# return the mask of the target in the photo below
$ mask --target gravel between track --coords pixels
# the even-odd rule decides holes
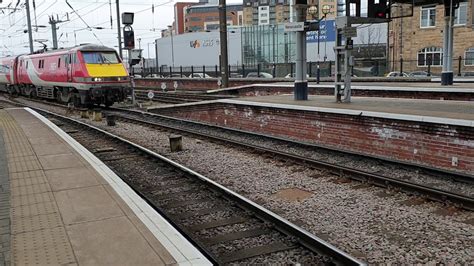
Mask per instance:
[[[349,253],[371,264],[382,263],[397,263],[410,264],[415,263],[474,264],[474,214],[470,212],[446,209],[440,204],[432,202],[418,203],[414,198],[402,193],[394,193],[379,188],[362,186],[357,182],[352,182],[299,166],[293,166],[246,152],[242,150],[190,138],[183,138],[184,151],[176,153],[169,153],[168,134],[140,126],[119,122],[116,127],[106,127],[104,122],[88,122],[152,149],[207,176],[292,221]],[[307,197],[297,200],[279,194],[286,189],[299,189],[294,193]],[[60,107],[56,111],[65,112]]]

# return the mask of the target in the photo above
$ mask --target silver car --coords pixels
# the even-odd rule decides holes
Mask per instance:
[[[409,75],[405,72],[400,73],[398,70],[398,72],[394,71],[393,72],[389,72],[386,76],[387,77],[409,77]]]
[[[251,72],[247,74],[247,78],[272,78],[274,77],[270,74],[265,72],[259,72],[261,73],[255,72]]]

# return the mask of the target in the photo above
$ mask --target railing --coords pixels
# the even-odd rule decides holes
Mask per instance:
[[[134,68],[134,74],[137,74],[143,77],[194,77],[220,77],[220,69],[218,65],[213,66],[180,66],[176,67],[166,66],[162,66],[159,68],[152,67],[144,68]],[[248,76],[257,77],[261,77],[290,78],[294,76],[296,68],[294,63],[285,63],[281,64],[268,64],[246,65],[228,65],[230,78],[243,78]],[[330,61],[324,62],[308,62],[307,69],[309,77],[316,77],[319,67],[320,77],[328,77],[334,74],[334,62]]]
[[[442,66],[441,61],[426,60],[426,62],[415,60],[406,60],[402,59],[393,61],[388,61],[384,59],[356,59],[355,64],[351,69],[352,76],[357,77],[383,77],[390,73],[394,76],[422,77],[441,76]],[[195,77],[199,78],[206,77],[220,77],[219,65],[207,66],[202,66],[162,66],[158,68],[152,67],[141,68],[135,67],[134,74],[144,77],[183,77],[181,78]],[[230,78],[261,77],[266,78],[270,77],[279,78],[293,78],[296,70],[295,63],[281,63],[277,64],[237,65],[228,65]],[[323,62],[308,62],[307,67],[308,77],[314,78],[333,77],[335,72],[335,61],[325,61]],[[459,57],[453,60],[453,70],[455,76],[464,77],[474,77],[474,60]]]
[[[388,68],[393,72],[404,73],[409,75],[411,73],[418,72],[414,74],[420,75],[424,74],[431,77],[435,76],[441,76],[442,68],[442,58],[436,59],[427,58],[426,60],[405,60],[403,58],[393,61],[388,61]],[[461,77],[474,77],[474,59],[465,59],[460,56],[453,59],[453,70],[454,76]]]

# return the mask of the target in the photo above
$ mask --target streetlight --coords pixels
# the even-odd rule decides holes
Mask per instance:
[[[325,19],[327,15],[330,11],[330,6],[328,5],[323,5],[322,9],[323,17],[319,18],[318,6],[312,6],[308,8],[308,14],[315,20],[318,25],[317,32],[317,84],[321,83],[320,82],[320,22],[324,19]],[[325,26],[326,28],[326,23]],[[326,40],[325,43],[326,45]]]
[[[322,9],[324,22],[324,27],[327,34],[327,14],[329,14],[331,9],[329,5],[323,5]],[[324,46],[324,61],[326,61],[327,57],[326,49],[327,43],[327,39],[325,39]],[[319,44],[318,46],[318,57],[319,55]],[[319,40],[319,32],[318,34],[318,42]],[[327,38],[327,35],[326,36]]]

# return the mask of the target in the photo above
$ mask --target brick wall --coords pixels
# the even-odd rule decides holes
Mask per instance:
[[[435,99],[467,101],[474,101],[474,93],[470,92],[447,92],[403,91],[388,91],[383,89],[377,90],[352,89],[352,96],[375,97],[406,98],[413,99]],[[289,94],[293,93],[293,87],[281,87],[269,85],[267,86],[253,86],[251,85],[241,85],[233,89],[212,93],[216,95],[229,95],[245,97],[254,96],[261,96],[272,95]],[[211,81],[203,79],[181,79],[176,81],[180,90],[206,91],[214,88],[202,89],[206,88],[206,84],[211,85]],[[147,89],[154,88],[161,92],[161,84],[165,83],[168,89],[173,89],[174,81],[176,80],[168,79],[139,79],[136,84],[140,87]],[[319,88],[309,87],[308,90],[310,95],[334,95],[334,88],[330,85],[326,88]],[[231,86],[238,85],[237,81],[231,81]]]
[[[201,91],[219,89],[216,78],[207,79],[187,78],[136,78],[135,81],[136,86],[140,87],[155,88],[161,88],[161,84],[165,83],[168,88],[172,88],[175,81],[177,82],[181,90],[190,90]],[[229,80],[229,87],[245,86],[255,84],[263,84],[283,82],[288,83],[292,83],[294,80],[282,78],[268,79],[260,78],[262,79],[240,78],[233,78]],[[373,82],[376,84],[381,82],[408,83],[413,83],[430,82],[430,79],[418,78],[412,79],[402,78],[404,79],[394,78],[374,77],[376,78],[353,78],[353,82]],[[333,78],[321,78],[321,82],[334,82]],[[316,80],[313,78],[309,78],[309,84],[315,84]]]
[[[387,158],[456,171],[469,172],[474,172],[474,128],[470,127],[454,126],[430,123],[425,123],[359,116],[274,108],[218,103],[220,104],[206,104],[157,110],[161,114],[255,132],[315,143],[339,150],[344,150]],[[452,166],[453,156],[458,159],[458,166]]]

